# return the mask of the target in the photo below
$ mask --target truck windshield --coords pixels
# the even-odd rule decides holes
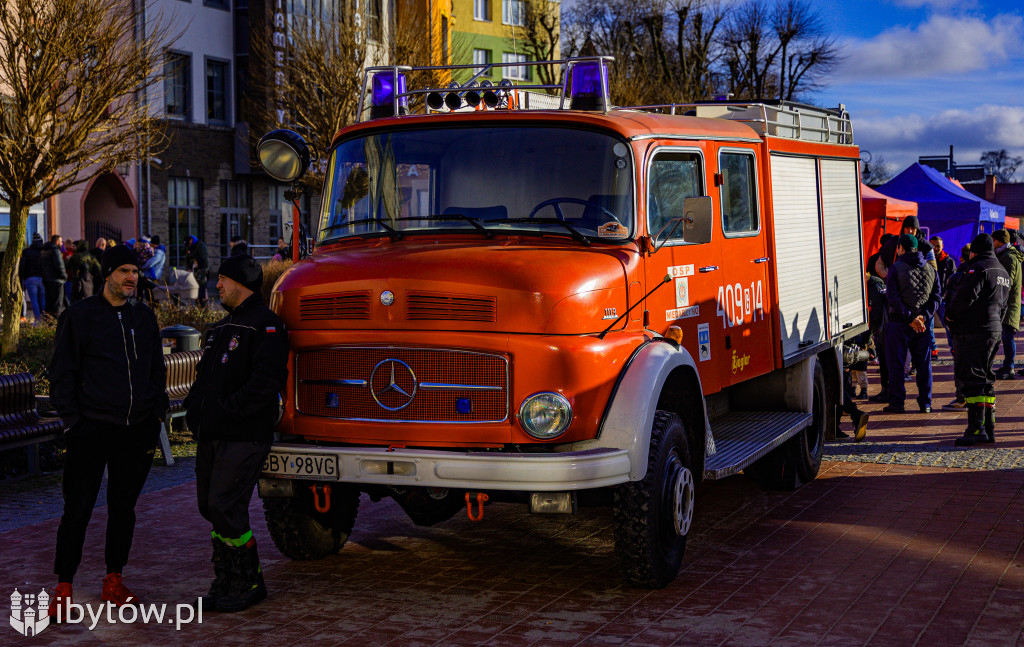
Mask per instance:
[[[571,236],[611,242],[629,239],[634,230],[632,160],[629,147],[623,139],[594,131],[552,127],[458,127],[391,131],[345,140],[331,154],[317,242],[323,243],[350,236],[383,235],[393,236],[451,230],[492,234],[517,233]]]

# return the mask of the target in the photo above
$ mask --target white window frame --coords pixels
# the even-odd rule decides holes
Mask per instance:
[[[502,12],[503,24],[518,27],[525,26],[525,0],[502,0]]]
[[[514,80],[529,80],[528,70],[526,65],[519,65],[503,68],[503,78]],[[509,52],[502,52],[502,63],[526,63],[528,59],[527,55]]]
[[[472,56],[474,65],[481,66],[478,68],[474,68],[473,73],[475,74],[479,72],[488,65],[492,63],[492,52],[488,49],[473,49]],[[488,71],[483,73],[483,76],[491,76],[492,72]]]
[[[490,0],[473,0],[473,19],[477,21],[491,22],[490,9]]]

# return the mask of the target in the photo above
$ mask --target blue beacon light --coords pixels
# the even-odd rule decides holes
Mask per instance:
[[[406,94],[406,78],[404,74],[388,71],[375,73],[372,78],[372,83],[370,119],[395,116],[395,95]],[[398,115],[408,114],[408,96],[398,96]]]
[[[603,60],[577,62],[572,68],[570,79],[571,83],[570,93],[571,99],[569,108],[579,110],[603,110],[607,108],[604,89],[608,87],[608,69]]]

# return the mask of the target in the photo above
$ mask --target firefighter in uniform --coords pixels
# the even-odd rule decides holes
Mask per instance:
[[[279,395],[286,387],[288,342],[282,321],[263,303],[261,292],[263,277],[261,266],[248,255],[228,258],[220,267],[217,287],[228,316],[212,326],[205,336],[203,356],[197,367],[196,377],[185,403],[188,426],[198,439],[196,470],[199,513],[213,525],[212,538],[215,577],[208,595],[202,598],[203,607],[228,612],[240,611],[265,598],[267,593],[249,520],[248,509],[254,488],[271,445],[274,426],[279,414]]]
[[[993,239],[987,234],[978,234],[971,243],[971,259],[962,279],[954,288],[946,308],[946,318],[955,337],[956,359],[954,366],[956,377],[963,383],[963,394],[967,404],[968,420],[964,435],[956,440],[957,446],[972,446],[978,443],[994,443],[995,376],[992,367],[1002,335],[1002,321],[1007,305],[1010,287],[1010,277],[994,254]]]

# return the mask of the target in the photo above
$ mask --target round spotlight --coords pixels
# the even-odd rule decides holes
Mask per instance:
[[[452,111],[456,110],[461,107],[462,101],[461,97],[455,92],[450,92],[445,95],[444,104]]]
[[[426,95],[426,103],[428,107],[433,110],[440,110],[444,105],[444,97],[438,92],[431,92]]]

